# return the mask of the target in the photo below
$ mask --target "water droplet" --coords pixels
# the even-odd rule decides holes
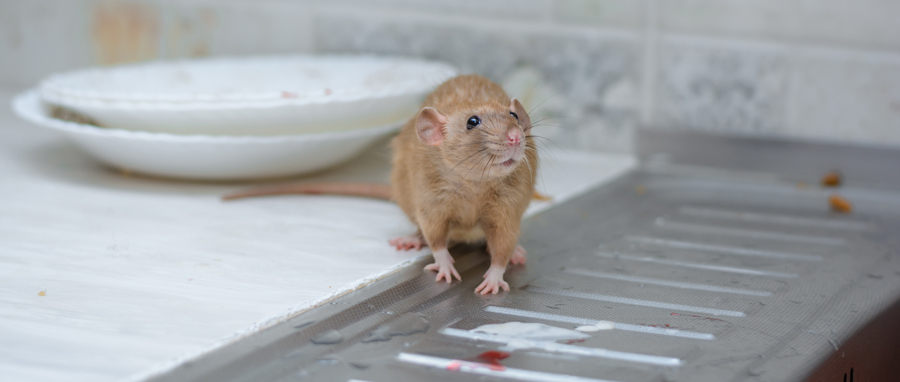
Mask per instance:
[[[394,336],[404,336],[427,331],[430,326],[429,322],[422,315],[415,313],[406,313],[391,321],[386,324],[382,325],[371,331],[368,337],[361,340],[365,343],[370,342],[390,340]]]
[[[327,331],[320,333],[311,339],[314,344],[335,344],[340,343],[343,339],[341,333],[336,330],[332,329]]]

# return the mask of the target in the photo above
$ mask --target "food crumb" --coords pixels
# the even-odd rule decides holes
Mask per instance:
[[[808,184],[804,182],[798,182],[796,186],[797,189],[804,190],[809,188]]]
[[[47,291],[43,290],[38,292],[38,296],[46,296],[46,292]]]
[[[283,90],[281,94],[282,98],[286,98],[290,99],[294,98],[298,98],[298,94],[293,92],[284,91]]]
[[[646,191],[646,187],[643,185],[639,185],[635,187],[635,192],[640,195],[646,194],[645,193]]]
[[[831,171],[823,176],[821,179],[821,185],[825,187],[835,187],[840,186],[842,182],[842,178],[840,173],[836,171]]]
[[[851,203],[844,198],[836,194],[834,194],[829,197],[829,203],[832,210],[841,213],[849,213],[852,211],[852,207]]]

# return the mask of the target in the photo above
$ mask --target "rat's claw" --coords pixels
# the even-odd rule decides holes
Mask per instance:
[[[525,256],[527,253],[525,249],[521,245],[517,245],[509,262],[515,265],[521,265],[525,264],[526,260]]]
[[[484,277],[485,279],[474,291],[483,295],[490,293],[491,294],[498,294],[501,290],[509,291],[510,289],[508,283],[503,280],[503,275],[505,271],[505,267],[499,267],[491,266],[485,274]]]

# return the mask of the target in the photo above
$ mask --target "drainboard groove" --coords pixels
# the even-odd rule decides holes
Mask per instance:
[[[846,244],[846,240],[842,238],[835,238],[794,234],[786,234],[771,232],[754,230],[730,228],[681,222],[673,221],[661,217],[654,220],[654,225],[661,228],[673,231],[711,235],[721,235],[757,239],[783,241],[809,244],[830,245],[842,245]]]
[[[658,285],[686,289],[702,290],[706,291],[761,296],[771,296],[772,292],[751,290],[739,288],[734,288],[700,284],[680,282],[659,279],[639,277],[606,273],[577,268],[567,268],[563,268],[563,272],[591,277],[633,282],[645,284]]]
[[[590,348],[558,343],[554,341],[548,341],[528,340],[514,337],[474,332],[446,327],[441,333],[448,336],[468,339],[477,341],[497,343],[507,346],[513,347],[517,350],[539,350],[556,353],[586,356],[624,361],[662,366],[681,366],[684,362],[678,358],[617,351],[599,348]]]
[[[527,286],[526,290],[537,293],[542,293],[570,297],[617,303],[654,308],[658,308],[672,310],[688,311],[714,315],[737,317],[746,317],[745,312],[716,309],[669,303],[647,300],[643,300],[613,296],[590,293],[566,290],[533,286]]]
[[[493,306],[489,306],[484,309],[486,312],[553,321],[564,322],[582,325],[596,325],[603,323],[598,320],[593,320],[582,318],[517,309]],[[613,329],[659,335],[707,340],[713,340],[717,338],[712,334],[696,332],[685,331],[678,329],[670,329],[647,326],[613,322]]]
[[[605,258],[611,259],[631,261],[669,265],[687,268],[699,269],[722,272],[759,276],[785,278],[798,278],[798,274],[768,271],[762,271],[754,269],[712,265],[661,259],[653,257],[644,257],[615,253],[601,253],[595,253],[595,256]]]
[[[400,353],[397,358],[399,361],[414,364],[433,367],[463,373],[476,374],[507,379],[514,379],[526,381],[541,382],[617,382],[615,381],[605,380],[561,374],[542,372],[499,366],[453,359],[442,358],[417,354],[405,353]]]
[[[641,236],[628,236],[627,240],[639,243],[671,248],[693,250],[705,251],[725,254],[773,258],[789,260],[822,261],[823,257],[815,255],[797,254],[774,251],[761,250],[730,246],[699,243],[685,241],[664,239]]]
[[[866,231],[871,229],[870,225],[866,223],[858,221],[841,221],[776,214],[740,211],[724,209],[710,208],[689,206],[685,206],[678,209],[679,214],[707,218],[713,218],[727,220],[768,223],[773,223],[791,226],[801,226],[821,228],[830,228],[843,230]]]

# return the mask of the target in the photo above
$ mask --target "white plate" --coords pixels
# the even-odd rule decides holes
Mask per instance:
[[[424,96],[438,85],[457,73],[452,66],[442,63],[411,59],[367,56],[285,56],[279,57],[224,58],[183,61],[165,61],[107,68],[94,68],[50,76],[40,84],[40,94],[44,101],[73,110],[92,119],[105,127],[179,134],[245,135],[276,135],[351,130],[388,124],[410,118],[418,109]]]
[[[375,141],[396,131],[400,125],[396,124],[354,131],[270,137],[179,135],[102,128],[50,118],[46,106],[42,103],[36,90],[30,90],[19,95],[13,99],[12,106],[17,115],[30,122],[62,132],[87,152],[101,161],[115,167],[157,176],[210,180],[229,180],[263,178],[301,174],[323,169],[349,160]]]

